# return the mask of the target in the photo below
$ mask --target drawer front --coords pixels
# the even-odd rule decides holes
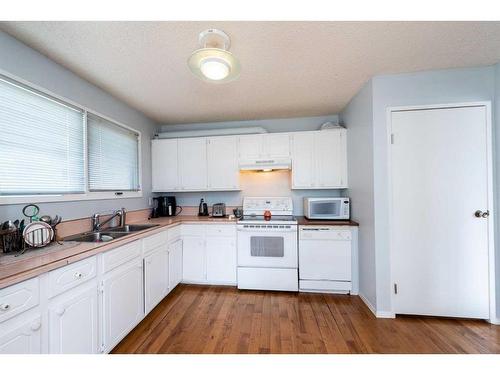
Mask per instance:
[[[168,229],[168,242],[171,243],[176,241],[181,237],[182,233],[181,234],[182,229],[182,225],[177,225]]]
[[[156,248],[167,244],[167,233],[168,232],[165,231],[143,238],[143,244],[144,252],[147,253]]]
[[[0,290],[0,322],[5,321],[39,304],[39,278],[34,278],[29,280],[22,282]]]
[[[58,295],[89,280],[93,279],[96,275],[97,271],[97,257],[95,256],[49,272],[49,297],[53,297]]]
[[[199,225],[193,224],[195,225],[186,224],[182,224],[182,227],[181,232],[183,236],[204,236],[205,232],[205,226],[203,225]]]
[[[102,262],[103,272],[107,272],[141,255],[141,241],[139,240],[109,251],[104,253],[102,256]]]
[[[211,224],[206,226],[206,235],[209,236],[217,236],[230,237],[234,237],[236,234],[236,227],[237,226],[228,224],[229,225],[213,225]]]

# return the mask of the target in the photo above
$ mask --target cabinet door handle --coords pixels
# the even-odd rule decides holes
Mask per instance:
[[[0,310],[3,311],[8,311],[11,307],[11,305],[7,303],[2,304],[0,306]]]
[[[63,307],[59,308],[56,310],[56,314],[60,316],[62,316],[65,312],[65,308],[61,308]]]
[[[31,327],[29,328],[33,331],[37,331],[39,330],[41,326],[41,322],[39,321],[32,323]]]
[[[76,272],[74,275],[75,278],[77,279],[81,279],[83,276],[84,275],[80,272]]]

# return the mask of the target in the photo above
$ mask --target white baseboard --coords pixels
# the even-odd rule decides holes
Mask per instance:
[[[375,317],[380,318],[395,318],[395,314],[391,311],[377,311],[376,309],[366,297],[361,293],[358,294],[361,299],[373,314]]]
[[[500,319],[498,318],[495,318],[487,320],[490,324],[496,325],[500,325]]]
[[[391,311],[377,311],[376,313],[376,317],[378,318],[382,318],[393,319],[396,317],[395,313],[394,313]]]
[[[361,299],[373,314],[375,317],[376,315],[376,310],[375,308],[367,298],[361,293],[358,294]]]

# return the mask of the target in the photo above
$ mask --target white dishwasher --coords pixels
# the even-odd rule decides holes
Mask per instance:
[[[299,231],[299,288],[301,291],[343,293],[350,293],[352,286],[352,234],[350,230],[346,229],[338,229],[333,226],[300,226]]]

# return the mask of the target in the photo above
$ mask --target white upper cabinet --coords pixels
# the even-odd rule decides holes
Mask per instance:
[[[206,138],[184,138],[178,140],[178,149],[180,186],[181,190],[207,190],[207,143]]]
[[[290,158],[290,133],[277,133],[275,134],[269,134],[247,135],[239,137],[239,160],[249,160],[273,158]]]
[[[286,133],[279,133],[275,134],[266,134],[264,137],[264,148],[263,152],[265,157],[274,158],[290,158],[290,134]]]
[[[346,129],[333,129],[314,132],[301,132],[293,134],[292,171],[292,189],[318,189],[347,188],[347,163],[346,140]]]
[[[292,169],[292,188],[303,189],[314,188],[314,180],[315,176],[314,169],[314,132],[305,132],[301,133],[293,134],[293,146]]]
[[[152,140],[152,158],[153,192],[211,191],[239,190],[239,164],[258,161],[278,161],[285,159],[292,161],[292,189],[326,189],[347,188],[347,166],[346,129],[341,128],[319,131],[309,131],[299,132],[189,138]]]
[[[233,190],[239,188],[239,173],[238,162],[237,141],[236,137],[229,136],[227,137],[212,137],[207,139],[208,178],[208,190]]]
[[[152,190],[155,192],[167,192],[179,190],[178,161],[178,139],[157,139],[152,141]]]
[[[239,158],[241,160],[251,160],[260,158],[262,154],[263,150],[263,135],[259,134],[257,135],[251,135],[241,136],[238,138]]]

